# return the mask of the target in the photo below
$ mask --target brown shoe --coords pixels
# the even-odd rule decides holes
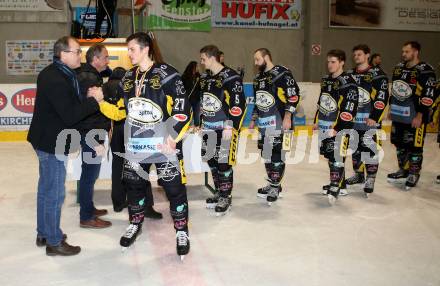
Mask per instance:
[[[86,221],[80,221],[80,227],[83,228],[93,228],[97,229],[110,227],[113,224],[109,221],[102,220],[98,218],[94,218],[94,219]]]
[[[46,248],[46,255],[49,256],[58,256],[56,255],[65,256],[71,256],[80,253],[81,249],[79,246],[72,246],[67,243],[68,242],[62,241],[60,245],[58,246],[51,246],[47,245]]]
[[[36,245],[39,247],[46,246],[47,240],[46,242],[46,238],[38,237],[37,235],[36,241]],[[67,235],[65,234],[63,234],[62,241],[66,241],[67,237]]]
[[[94,216],[97,217],[103,216],[108,214],[108,211],[105,209],[94,209]]]

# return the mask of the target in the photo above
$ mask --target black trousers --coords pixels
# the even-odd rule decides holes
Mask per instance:
[[[218,191],[220,196],[224,197],[228,197],[231,195],[233,187],[233,169],[231,163],[231,156],[235,156],[236,148],[235,148],[238,137],[233,137],[228,141],[224,141],[222,138],[222,130],[204,130],[202,137],[202,160],[208,163],[212,176],[216,191]]]
[[[410,174],[414,174],[419,175],[421,171],[422,167],[423,157],[423,149],[425,140],[426,132],[426,125],[422,124],[420,128],[413,128],[410,124],[406,124],[397,122],[392,122],[391,139],[391,143],[396,146],[398,164],[400,169],[408,170]]]
[[[100,32],[102,23],[107,14],[108,12],[109,16],[106,20],[107,21],[108,29],[106,33],[107,35],[114,34],[114,23],[112,24],[110,23],[113,22],[113,16],[116,8],[117,2],[116,0],[97,0],[96,22],[95,27],[94,33],[99,34]],[[112,27],[112,31],[108,30]],[[107,9],[107,13],[106,12]]]
[[[258,147],[261,151],[261,155],[265,162],[265,167],[268,179],[272,187],[273,186],[279,186],[283,178],[285,170],[285,158],[286,152],[282,148],[284,134],[282,132],[281,134],[267,135],[263,133],[260,137],[258,141]]]
[[[188,204],[186,188],[186,177],[183,166],[183,160],[172,162],[165,162],[155,163],[156,168],[159,179],[160,185],[163,186],[167,197],[170,203],[170,213],[174,223],[174,227],[176,231],[183,230],[188,231]],[[144,193],[145,185],[149,180],[149,174],[152,163],[138,163],[133,161],[125,160],[123,170],[123,182],[127,188],[129,217],[130,223],[137,224],[142,224],[144,220],[145,205],[148,205],[148,199]]]
[[[324,156],[328,161],[330,177],[330,186],[335,187],[339,189],[342,187],[345,176],[345,163],[346,153],[348,148],[349,138],[346,134],[338,138],[336,137],[327,138],[323,139],[320,144],[320,154]]]
[[[381,143],[377,135],[376,130],[371,130],[367,131],[363,130],[352,130],[358,133],[358,143],[355,147],[350,143],[350,148],[355,150],[352,156],[353,169],[356,173],[360,173],[370,175],[375,177],[378,169],[379,163],[377,156]],[[362,156],[369,153],[370,159],[367,163]]]
[[[115,122],[113,129],[112,139],[110,143],[111,149],[113,153],[112,166],[112,188],[111,195],[113,206],[116,207],[122,206],[127,200],[127,191],[125,187],[122,182],[122,173],[124,158],[115,154],[116,153],[125,153],[124,142],[124,122]],[[151,184],[147,180],[145,188],[146,206],[154,206],[154,201],[152,193]]]

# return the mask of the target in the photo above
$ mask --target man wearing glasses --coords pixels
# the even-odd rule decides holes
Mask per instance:
[[[75,152],[78,147],[70,144],[70,140],[57,140],[60,134],[67,129],[72,129],[83,119],[99,110],[98,104],[103,98],[102,94],[94,94],[86,98],[81,97],[78,81],[74,70],[80,66],[81,54],[80,46],[76,39],[71,37],[62,37],[54,45],[54,62],[41,71],[37,80],[37,88],[35,108],[27,139],[36,151],[39,162],[39,175],[37,199],[37,234],[36,243],[38,247],[46,246],[46,254],[50,256],[60,255],[64,256],[75,255],[81,251],[80,246],[71,246],[66,241],[67,237],[60,228],[61,208],[65,199],[66,156],[70,153]]]

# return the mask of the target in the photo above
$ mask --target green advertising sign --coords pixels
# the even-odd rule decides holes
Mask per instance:
[[[148,30],[180,30],[203,31],[211,31],[211,0],[156,0],[151,2],[151,4],[148,8],[148,14],[146,22]]]

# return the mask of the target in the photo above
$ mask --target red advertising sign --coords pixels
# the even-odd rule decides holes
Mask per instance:
[[[12,96],[12,100],[11,100],[13,107],[19,111],[26,113],[33,113],[34,109],[36,92],[36,89],[32,88],[33,89],[24,89],[17,92]]]

